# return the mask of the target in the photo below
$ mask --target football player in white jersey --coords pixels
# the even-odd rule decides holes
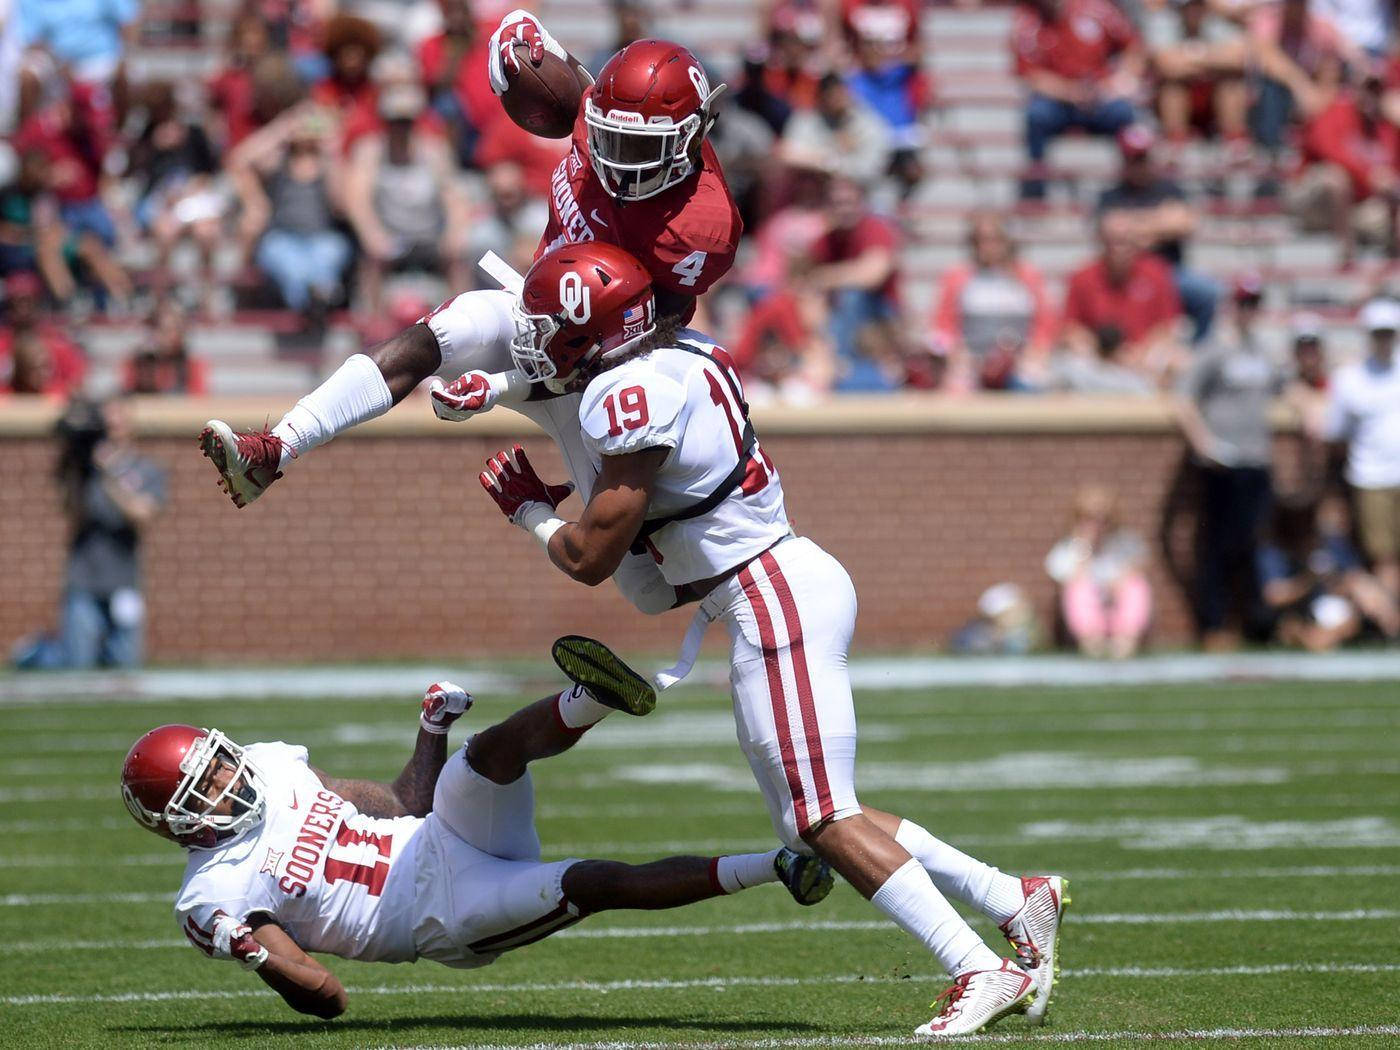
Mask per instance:
[[[480,481],[512,523],[531,533],[565,574],[590,586],[609,578],[631,549],[649,552],[667,583],[701,606],[672,681],[685,673],[708,621],[724,620],[731,638],[731,683],[739,740],[767,802],[773,825],[786,846],[822,856],[880,910],[929,949],[955,980],[918,1035],[940,1037],[976,1032],[1013,1011],[1043,1020],[1053,986],[1066,883],[1060,876],[1013,877],[963,854],[908,820],[860,805],[854,786],[856,727],[846,661],[856,613],[855,589],[842,566],[814,543],[791,532],[778,471],[754,434],[738,377],[726,353],[697,332],[656,326],[648,273],[633,259],[612,244],[562,246],[538,260],[523,283],[519,332],[512,351],[517,365],[531,380],[559,390],[581,390],[579,425],[597,479],[578,521],[562,520],[551,488],[538,478],[519,446],[492,459]],[[1016,956],[1014,963],[995,954],[947,902],[946,892],[998,921]]]
[[[329,1018],[344,1012],[347,994],[334,975],[307,952],[320,952],[367,961],[398,962],[426,958],[457,968],[479,967],[602,910],[670,908],[780,880],[800,904],[815,904],[826,896],[833,881],[828,867],[783,848],[760,854],[669,858],[639,865],[599,860],[542,861],[528,763],[568,750],[588,728],[616,708],[643,714],[655,704],[651,686],[597,642],[572,636],[555,643],[555,659],[577,684],[475,734],[449,758],[445,734],[473,702],[467,692],[449,682],[431,685],[424,697],[415,751],[393,784],[332,777],[310,765],[306,748],[277,742],[239,746],[218,730],[168,724],[141,736],[126,758],[122,774],[122,797],[138,824],[185,847],[190,855],[174,910],[182,931],[204,954],[252,969],[295,1010]]]

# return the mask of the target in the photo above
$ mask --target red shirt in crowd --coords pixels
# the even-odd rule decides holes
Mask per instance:
[[[1058,19],[1052,22],[1044,21],[1037,9],[1024,5],[1017,7],[1013,22],[1012,43],[1017,75],[1024,77],[1033,71],[1047,71],[1074,81],[1099,81],[1110,75],[1112,58],[1136,44],[1138,37],[1132,25],[1119,9],[1107,0],[1063,0]]]
[[[1343,92],[1305,125],[1302,140],[1303,164],[1325,162],[1335,164],[1344,169],[1350,178],[1355,199],[1364,200],[1373,194],[1372,173],[1376,168],[1388,168],[1395,171],[1400,160],[1400,130],[1387,120],[1378,120],[1368,126],[1353,95]]]
[[[1159,256],[1145,251],[1134,262],[1127,279],[1121,286],[1111,283],[1104,262],[1100,258],[1075,271],[1068,284],[1064,317],[1065,323],[1077,323],[1093,331],[1108,326],[1116,327],[1128,344],[1137,342],[1161,325],[1180,316],[1181,306],[1171,269]]]
[[[458,64],[455,75],[451,80],[452,90],[460,106],[472,124],[480,131],[504,113],[500,102],[492,92],[486,72],[488,45],[495,25],[478,25],[476,35]],[[417,50],[424,88],[430,91],[441,82],[449,56],[449,40],[444,32],[423,41]]]
[[[851,261],[873,248],[887,248],[896,252],[899,247],[899,236],[891,223],[873,214],[866,214],[850,229],[830,229],[815,241],[810,251],[810,258],[819,265]],[[879,295],[896,304],[899,298],[898,273],[896,269],[879,289]]]
[[[226,148],[233,148],[259,126],[255,116],[255,96],[252,72],[244,67],[232,66],[213,76],[208,83],[208,91],[211,104],[224,118],[227,136]]]
[[[56,197],[64,204],[91,200],[97,196],[103,161],[109,141],[101,127],[90,127],[88,123],[77,124],[67,104],[46,107],[29,117],[21,126],[12,143],[16,152],[22,154],[36,149],[48,159],[50,185]]]
[[[58,397],[66,397],[78,389],[86,369],[86,361],[81,351],[57,326],[41,323],[27,336],[39,341],[46,351],[47,361],[46,377],[40,394]],[[6,325],[0,328],[0,393],[13,393],[13,371],[14,331]]]
[[[375,130],[379,125],[377,109],[377,86],[372,80],[353,86],[344,85],[329,76],[312,86],[310,97],[314,102],[336,112],[340,118],[342,152],[347,154],[357,139]]]
[[[554,173],[569,144],[564,141],[547,139],[532,135],[507,118],[490,120],[481,130],[475,153],[476,166],[483,170],[503,161],[515,162],[523,169],[526,185],[533,196],[548,198],[551,194],[551,184]]]

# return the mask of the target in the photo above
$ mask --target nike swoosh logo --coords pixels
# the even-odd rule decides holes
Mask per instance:
[[[297,797],[295,790],[292,790],[292,800],[291,807],[294,811],[299,808]]]
[[[596,208],[593,208],[590,213],[590,217],[597,223],[605,228],[608,228],[609,224],[599,216],[599,214]]]

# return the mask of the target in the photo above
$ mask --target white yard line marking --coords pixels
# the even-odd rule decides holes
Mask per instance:
[[[1400,1034],[1400,1025],[1364,1025],[1347,1027],[1240,1028],[1191,1029],[1157,1032],[1136,1030],[1059,1032],[1036,1032],[995,1033],[958,1037],[955,1045],[1024,1042],[1050,1045],[1109,1042],[1208,1041],[1250,1039],[1274,1040],[1287,1038],[1374,1037]],[[832,1047],[867,1047],[929,1045],[908,1035],[892,1036],[807,1037],[727,1040],[723,1042],[645,1042],[611,1041],[579,1043],[481,1044],[462,1045],[434,1050],[736,1050],[773,1050]],[[396,1050],[420,1050],[399,1045]]]
[[[946,978],[932,974],[903,977],[855,974],[806,977],[713,977],[682,979],[626,979],[610,981],[576,981],[485,983],[377,985],[348,988],[350,995],[399,995],[481,993],[524,993],[583,991],[604,994],[621,991],[660,991],[704,988],[793,987],[857,984],[937,984]],[[1263,976],[1303,973],[1327,974],[1400,972],[1400,964],[1356,963],[1293,963],[1268,965],[1196,968],[1099,968],[1063,971],[1062,978],[1110,978],[1163,979],[1220,976]],[[17,1006],[174,1001],[185,998],[241,998],[269,994],[261,988],[207,990],[176,990],[85,995],[60,993],[0,997],[0,1004]],[[132,948],[178,946],[189,949],[187,940],[164,942],[125,942],[120,946]],[[70,942],[77,948],[106,942]]]
[[[285,700],[377,701],[399,694],[410,700],[427,683],[447,676],[467,682],[480,694],[511,694],[537,689],[555,677],[551,669],[524,673],[456,666],[447,672],[442,665],[300,668],[249,670],[245,668],[79,673],[10,677],[0,681],[0,708],[50,706],[54,695],[65,695],[65,706],[104,707],[170,702]],[[1317,656],[1291,653],[1175,654],[1109,664],[1067,656],[1040,656],[1007,660],[999,658],[870,658],[851,661],[851,680],[858,691],[930,689],[939,687],[1090,686],[1153,686],[1168,683],[1221,683],[1232,680],[1345,681],[1400,681],[1400,652],[1350,652]],[[692,674],[690,684],[726,691],[728,667],[721,661],[702,661]],[[688,694],[679,691],[668,703],[676,705]],[[1317,707],[1322,701],[1312,700],[1298,706]]]

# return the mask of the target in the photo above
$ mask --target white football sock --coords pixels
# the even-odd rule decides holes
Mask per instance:
[[[564,726],[571,729],[585,729],[600,721],[614,710],[594,699],[583,686],[576,686],[562,692],[557,696],[556,709],[560,719]]]
[[[926,829],[905,819],[896,830],[895,841],[910,853],[924,867],[941,893],[968,904],[1000,924],[1009,919],[1022,907],[1024,897],[1020,880],[973,858],[931,835]]]
[[[394,405],[392,395],[377,365],[365,354],[354,354],[315,390],[301,398],[272,431],[284,444],[279,470],[285,469],[290,460],[330,440],[342,432],[385,413]]]
[[[779,850],[775,849],[771,852],[720,856],[712,861],[711,873],[713,879],[728,895],[754,886],[780,881],[774,863]]]
[[[956,976],[969,970],[997,969],[1001,959],[987,947],[937,889],[919,861],[912,858],[891,875],[872,897],[870,902],[928,948],[951,975]]]

